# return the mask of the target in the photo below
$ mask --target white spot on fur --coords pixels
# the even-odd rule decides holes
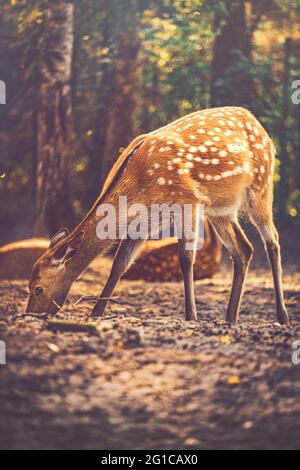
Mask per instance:
[[[246,173],[250,173],[251,170],[250,165],[248,162],[245,162],[243,166],[243,168]]]

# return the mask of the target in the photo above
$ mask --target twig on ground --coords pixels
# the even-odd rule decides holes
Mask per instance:
[[[16,314],[12,317],[15,319],[27,317],[31,317],[36,318],[43,319],[47,318],[49,314],[48,313],[44,313],[36,314],[38,313],[23,312],[25,313]]]
[[[151,293],[154,289],[153,285],[151,288],[150,286],[147,290],[146,288],[145,295],[145,296]]]
[[[119,299],[119,297],[112,297],[108,298],[106,297],[88,296],[82,296],[82,297],[78,299],[74,304],[72,301],[72,305],[75,306],[76,306],[80,303],[84,301],[95,301],[95,302],[99,300],[109,300],[113,301],[114,300]]]
[[[48,329],[69,332],[85,332],[90,333],[95,335],[99,335],[101,329],[99,324],[103,321],[113,319],[118,317],[118,315],[112,315],[100,318],[95,321],[90,322],[86,322],[67,320],[53,320],[48,319],[49,314],[45,313],[37,314],[38,313],[23,312],[25,313],[15,314],[13,318],[16,319],[27,317],[31,317],[35,319],[46,321],[46,325]]]
[[[99,335],[99,322],[77,322],[73,321],[55,320],[48,320],[47,323],[47,327],[52,330],[56,330],[68,332],[87,332],[92,334]]]
[[[47,320],[47,327],[52,330],[55,330],[69,332],[85,332],[97,335],[101,332],[100,323],[103,321],[112,319],[117,317],[117,315],[111,315],[111,316],[100,318],[99,320],[91,322],[80,322],[64,320]]]

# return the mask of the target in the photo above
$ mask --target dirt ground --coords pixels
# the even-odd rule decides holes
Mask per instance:
[[[102,320],[99,337],[86,333],[53,332],[46,328],[46,320],[15,317],[16,312],[24,311],[27,287],[24,281],[1,281],[0,286],[0,338],[5,338],[7,350],[7,365],[0,366],[1,388],[0,448],[28,449],[296,449],[300,449],[300,366],[292,365],[292,343],[300,338],[300,282],[299,265],[291,255],[291,261],[285,263],[285,280],[287,304],[292,322],[290,328],[276,325],[271,276],[269,270],[254,263],[249,275],[239,325],[232,328],[223,322],[229,292],[231,275],[227,261],[223,265],[221,273],[211,280],[196,282],[196,288],[199,322],[186,323],[183,319],[183,288],[181,283],[148,284],[123,280],[107,313],[108,319]],[[73,302],[85,295],[99,293],[109,267],[107,261],[96,261],[74,286],[71,296]],[[69,302],[57,316],[62,319],[87,320],[92,303],[83,302],[75,306]]]

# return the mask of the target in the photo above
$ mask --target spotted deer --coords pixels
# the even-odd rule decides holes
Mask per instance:
[[[233,262],[233,280],[226,318],[227,322],[234,323],[238,321],[240,304],[248,267],[253,254],[253,249],[238,221],[239,212],[246,214],[258,229],[265,243],[273,273],[277,310],[277,321],[286,325],[289,320],[284,301],[279,238],[273,222],[272,206],[273,200],[273,181],[275,148],[265,129],[248,110],[237,107],[224,107],[199,111],[181,118],[153,132],[137,137],[120,156],[110,172],[99,197],[87,215],[71,233],[64,228],[52,238],[49,248],[34,266],[29,285],[30,293],[27,311],[56,313],[63,304],[74,281],[95,257],[110,250],[115,241],[99,239],[96,235],[96,226],[98,221],[97,208],[101,203],[109,203],[116,206],[119,195],[127,196],[128,204],[141,203],[148,207],[152,204],[191,204],[194,209],[199,203],[204,205],[206,215],[230,254]],[[120,239],[119,244],[108,280],[93,310],[92,315],[102,315],[117,284],[136,256],[144,240]],[[197,320],[193,281],[193,265],[195,258],[195,242],[184,237],[178,240],[180,266],[182,271],[185,291],[185,315],[187,320]],[[198,225],[198,212],[195,208],[193,212],[193,227]]]
[[[144,280],[147,282],[170,282],[181,281],[182,275],[178,258],[178,244],[176,238],[169,238],[160,240],[150,240],[146,241],[136,261],[130,267],[124,275],[124,279],[135,280]],[[204,221],[204,242],[202,247],[197,251],[193,268],[193,276],[195,280],[210,278],[219,271],[222,257],[222,245],[214,230],[205,218]]]

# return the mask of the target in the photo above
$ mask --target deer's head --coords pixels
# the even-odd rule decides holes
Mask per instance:
[[[52,237],[48,250],[38,259],[33,268],[29,282],[29,297],[26,312],[35,313],[44,313],[55,314],[64,303],[74,279],[73,273],[69,266],[70,262],[77,254],[84,237],[84,231],[81,231],[73,236],[69,234],[68,229],[62,229]]]

